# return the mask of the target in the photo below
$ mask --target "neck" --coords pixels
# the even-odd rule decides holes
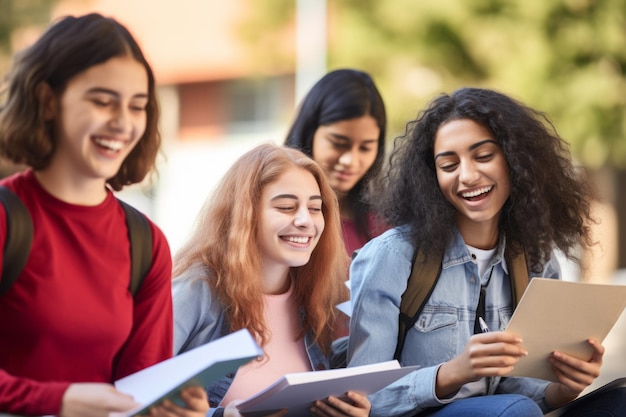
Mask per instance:
[[[105,185],[106,181],[102,179],[92,179],[88,180],[82,179],[75,179],[51,169],[46,169],[34,172],[36,178],[43,188],[49,193],[60,200],[72,204],[90,206],[94,206],[101,203],[105,200],[107,193]]]
[[[466,244],[479,249],[487,250],[495,248],[497,246],[499,238],[499,230],[497,221],[481,223],[469,222],[462,222],[457,219],[457,226]]]
[[[290,284],[291,279],[289,273],[289,268],[281,268],[281,270],[275,270],[269,271],[266,269],[263,274],[263,292],[266,294],[275,295],[282,294],[288,291]]]
[[[345,219],[354,220],[354,210],[347,197],[347,194],[337,194],[338,201],[340,212],[340,218]]]

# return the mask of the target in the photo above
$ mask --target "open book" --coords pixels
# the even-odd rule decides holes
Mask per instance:
[[[271,411],[285,408],[289,409],[288,416],[298,416],[309,415],[309,409],[313,402],[331,396],[343,396],[348,391],[355,391],[367,395],[379,390],[416,369],[414,366],[401,368],[398,361],[394,360],[375,364],[337,369],[296,373],[287,374],[265,389],[244,401],[237,406],[240,412],[247,417],[262,416]]]
[[[166,399],[170,400],[179,405],[184,406],[180,393],[182,389],[191,386],[207,386],[227,374],[236,372],[238,367],[263,354],[261,349],[248,331],[243,329],[203,345],[123,378],[115,382],[115,386],[119,391],[130,394],[142,405],[125,414],[126,417],[142,414],[147,414],[149,407],[156,405]]]
[[[532,278],[505,331],[518,335],[523,339],[523,345],[529,356],[522,357],[508,376],[522,376],[557,381],[548,359],[551,352],[556,350],[587,361],[591,358],[593,350],[586,340],[592,338],[602,342],[621,315],[626,305],[626,285],[581,283],[542,278]]]

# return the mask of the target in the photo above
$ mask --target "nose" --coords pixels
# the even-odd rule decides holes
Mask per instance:
[[[460,165],[459,181],[463,184],[471,185],[477,183],[480,178],[480,173],[474,163],[468,162],[461,162]]]
[[[121,132],[125,132],[131,130],[131,122],[130,111],[123,106],[119,105],[114,107],[112,111],[111,117],[109,125],[117,131]]]
[[[354,159],[353,153],[353,149],[351,149],[341,154],[338,161],[340,165],[349,166],[351,165]]]
[[[294,221],[294,225],[299,228],[305,228],[309,227],[312,223],[312,218],[308,208],[309,207],[303,206],[298,208],[295,215]]]

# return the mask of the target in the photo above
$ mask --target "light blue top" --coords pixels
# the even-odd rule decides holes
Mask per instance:
[[[486,313],[484,318],[490,329],[504,329],[513,313],[508,270],[504,261],[505,238],[501,238],[495,254],[482,277],[478,277],[478,270],[461,235],[457,231],[451,243],[445,250],[441,274],[436,286],[414,326],[408,331],[400,360],[402,366],[417,365],[421,368],[369,397],[372,404],[371,416],[411,416],[425,409],[440,406],[459,398],[496,393],[514,393],[526,395],[536,401],[546,412],[545,390],[549,382],[530,378],[491,378],[467,384],[453,398],[439,399],[435,394],[435,378],[440,365],[461,353],[473,333],[475,313],[478,303],[481,284],[489,280],[486,290]],[[355,366],[392,360],[398,339],[398,324],[401,296],[406,289],[415,250],[409,239],[407,226],[392,229],[367,243],[352,262],[350,272],[353,311],[351,319],[348,353],[348,365]],[[558,279],[560,274],[559,262],[553,256],[540,274],[529,275]]]
[[[198,263],[173,280],[174,336],[174,354],[178,354],[219,338],[230,333],[230,325],[227,321],[224,307],[211,290],[205,278],[211,275],[210,269]],[[234,378],[234,374],[229,374],[206,388],[211,408],[209,415],[213,415],[229,388]],[[330,368],[329,360],[322,352],[320,347],[314,342],[311,334],[305,334],[304,342],[312,370],[321,370]],[[221,415],[222,409],[219,410],[215,415]]]

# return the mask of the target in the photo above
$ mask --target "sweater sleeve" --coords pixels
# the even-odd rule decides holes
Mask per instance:
[[[153,238],[152,265],[140,288],[134,297],[133,318],[133,324],[130,336],[117,356],[116,366],[113,372],[115,380],[126,376],[171,357],[173,353],[173,320],[171,290],[171,283],[172,261],[170,249],[162,231],[151,222]]]
[[[69,382],[38,382],[31,379],[16,377],[11,375],[0,369],[0,412],[23,415],[56,415],[60,413],[63,395],[70,384]]]
[[[13,414],[32,415],[58,414],[60,412],[63,396],[70,382],[39,382],[31,379],[13,376],[0,369],[0,412],[4,412]],[[4,248],[7,229],[6,226],[6,213],[4,205],[0,204],[0,247]],[[0,267],[3,263],[3,257],[4,253],[0,249]]]

